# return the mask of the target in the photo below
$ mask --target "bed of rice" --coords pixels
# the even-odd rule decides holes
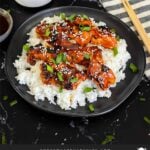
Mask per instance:
[[[29,93],[34,96],[36,101],[40,100],[44,101],[46,99],[51,103],[55,105],[59,105],[62,109],[69,110],[72,108],[77,108],[79,104],[79,106],[85,106],[87,101],[91,103],[95,101],[97,101],[97,97],[105,97],[109,98],[111,95],[111,91],[110,89],[104,90],[106,91],[101,90],[90,80],[86,80],[79,85],[76,90],[67,90],[63,89],[63,91],[59,93],[59,88],[53,85],[47,85],[43,84],[40,78],[40,71],[39,67],[41,63],[41,61],[37,61],[36,65],[32,66],[26,61],[27,59],[26,52],[22,50],[22,55],[17,57],[19,58],[15,60],[14,65],[15,66],[17,70],[17,74],[16,78],[20,84],[25,85],[27,85],[29,89]],[[116,77],[116,83],[111,87],[116,87],[116,84],[125,78],[125,74],[124,71],[126,67],[127,62],[130,58],[131,57],[127,50],[127,45],[125,40],[124,39],[120,39],[118,43],[118,55],[114,56],[112,51],[108,50],[103,50],[105,49],[101,47],[101,49],[103,49],[102,53],[104,61],[105,61],[105,65],[112,69]],[[34,27],[29,34],[28,33],[29,37],[28,42],[33,46],[43,42],[38,37],[37,39],[34,29]],[[47,17],[42,20],[47,22],[50,23],[58,22],[62,22],[61,18],[57,16],[53,16],[55,17]],[[85,87],[94,87],[96,88],[92,91],[87,93],[82,92]],[[101,22],[100,23],[96,23],[97,25],[101,25],[106,23]],[[57,101],[53,101],[55,96],[57,96]],[[30,70],[26,69],[30,67]]]

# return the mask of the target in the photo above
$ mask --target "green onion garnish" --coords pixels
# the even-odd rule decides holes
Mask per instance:
[[[61,82],[64,81],[63,76],[64,75],[60,72],[57,72],[57,76],[60,82],[61,80]]]
[[[91,29],[91,27],[89,26],[81,26],[79,27],[81,31],[90,31]]]
[[[107,144],[111,142],[112,142],[113,139],[114,141],[115,137],[114,135],[106,135],[106,138],[100,143],[103,145]]]
[[[113,50],[113,54],[115,57],[118,53],[118,51],[117,47],[115,47],[111,50]]]
[[[10,107],[12,107],[18,103],[17,100],[13,100],[13,101],[9,103]]]
[[[62,57],[63,62],[66,62],[67,58],[65,54],[63,54],[63,59]]]
[[[60,13],[61,20],[62,18],[64,20],[66,17],[65,13]]]
[[[63,89],[60,85],[59,89],[59,93],[62,93],[63,91]]]
[[[130,70],[134,73],[137,73],[138,71],[138,69],[136,65],[132,63],[130,63],[129,66]]]
[[[84,19],[89,19],[89,17],[88,16],[84,14],[82,17]]]
[[[93,104],[89,104],[88,109],[89,107],[90,112],[94,112],[95,108],[94,110],[94,105]]]
[[[66,60],[66,55],[62,53],[59,53],[56,58],[56,64],[60,64],[61,62],[65,62]]]
[[[56,58],[56,64],[58,64],[62,62],[63,60],[63,53],[59,53]]]
[[[83,90],[84,94],[85,93],[91,92],[94,88],[92,87],[93,88],[89,87],[85,87]]]
[[[73,83],[77,82],[79,80],[77,79],[79,78],[75,77],[71,79],[70,82]]]
[[[23,45],[23,50],[27,52],[30,50],[30,45],[27,43]]]
[[[49,60],[55,64],[56,64],[56,63],[55,59],[54,60],[53,58]]]
[[[84,58],[86,59],[90,59],[90,55],[88,54],[84,54]]]
[[[53,73],[53,67],[49,65],[46,65],[47,72],[48,71],[51,73]]]
[[[146,116],[144,116],[144,121],[150,125],[150,118],[149,118]]]
[[[5,101],[8,100],[8,96],[3,96],[3,100]]]
[[[3,131],[2,134],[1,140],[2,139],[1,143],[3,144],[7,144],[6,135]]]
[[[146,101],[146,98],[142,97],[141,96],[139,100],[142,101]]]
[[[72,22],[75,18],[76,16],[77,15],[73,14],[67,18],[68,20]]]
[[[47,28],[45,32],[45,36],[49,36],[50,34],[51,33],[49,28]]]
[[[119,35],[116,36],[117,41],[121,40],[120,39]]]
[[[113,33],[117,32],[116,31],[116,30],[112,28],[110,31]]]

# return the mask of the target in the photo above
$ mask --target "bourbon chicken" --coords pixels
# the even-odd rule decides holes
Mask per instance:
[[[91,80],[96,83],[96,84],[100,89],[104,90],[108,88],[115,83],[116,78],[113,72],[110,68],[106,66],[102,56],[102,51],[99,46],[106,48],[106,50],[115,48],[117,45],[117,40],[111,31],[107,27],[101,26],[97,27],[92,21],[92,20],[87,17],[83,16],[77,16],[73,16],[63,18],[63,22],[58,23],[49,24],[45,22],[40,23],[35,29],[37,37],[44,41],[45,45],[41,44],[34,47],[30,47],[29,51],[27,53],[27,60],[31,65],[35,65],[36,61],[42,60],[40,68],[41,72],[41,79],[44,84],[56,85],[58,87],[63,88],[68,90],[72,90],[76,89],[79,84],[83,81],[87,79]]]

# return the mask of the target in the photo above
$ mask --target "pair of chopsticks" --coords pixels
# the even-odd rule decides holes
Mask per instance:
[[[129,2],[127,1],[129,0],[122,0],[122,2],[131,20],[135,27],[143,42],[146,47],[148,52],[150,53],[150,38],[148,38],[148,36],[143,27],[141,23],[136,14],[132,8]]]

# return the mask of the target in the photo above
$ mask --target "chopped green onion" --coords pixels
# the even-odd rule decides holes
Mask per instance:
[[[53,58],[49,60],[55,64],[56,64],[56,62]]]
[[[10,104],[10,107],[12,107],[17,104],[17,100],[12,100],[14,101],[10,102],[9,106]]]
[[[6,135],[3,131],[2,134],[1,140],[2,139],[1,143],[3,144],[7,144]]]
[[[46,65],[47,72],[48,71],[51,73],[53,73],[53,67],[49,65]]]
[[[66,17],[65,13],[60,13],[61,20],[62,18],[64,20]]]
[[[130,63],[129,66],[130,70],[134,73],[137,73],[138,71],[138,69],[136,65],[132,63]]]
[[[23,45],[23,50],[27,52],[30,50],[30,45],[27,43]]]
[[[89,87],[85,87],[83,90],[84,94],[85,93],[91,92],[94,88],[92,87],[93,88]]]
[[[75,18],[76,16],[77,15],[73,14],[67,18],[68,20],[72,22]]]
[[[56,58],[56,64],[60,64],[61,62],[65,62],[66,60],[66,55],[62,53],[59,53]]]
[[[79,80],[77,79],[79,78],[75,77],[71,79],[70,82],[73,83],[77,82]]]
[[[60,82],[61,80],[61,82],[64,81],[63,76],[63,75],[60,71],[59,73],[58,71],[57,76]]]
[[[118,51],[117,47],[115,47],[111,50],[113,50],[113,54],[115,57],[118,53]]]
[[[89,107],[90,112],[94,112],[95,108],[94,110],[94,105],[93,104],[89,104],[88,109]]]
[[[63,54],[63,59],[62,57],[63,62],[66,62],[67,59],[65,54]]]
[[[45,36],[49,36],[51,32],[49,28],[47,28],[45,32]]]
[[[144,121],[150,125],[150,118],[149,118],[146,116],[144,116]]]
[[[63,91],[63,89],[60,85],[59,89],[59,93],[62,93]]]
[[[3,100],[5,101],[8,100],[8,96],[3,96]]]
[[[113,33],[117,32],[116,31],[116,30],[112,28],[110,31]]]
[[[143,97],[139,97],[141,98],[138,100],[142,101],[146,101],[147,100]]]
[[[89,19],[89,17],[88,16],[84,14],[82,17],[84,19]]]
[[[88,54],[84,54],[84,58],[86,59],[90,59],[90,55]]]
[[[81,26],[79,27],[81,31],[90,31],[91,29],[91,27],[89,26]]]
[[[106,138],[100,143],[103,145],[107,144],[111,142],[112,142],[113,139],[114,141],[115,137],[114,135],[106,135]]]
[[[119,35],[116,36],[117,41],[121,40],[120,39]]]
[[[56,58],[56,64],[58,64],[62,62],[63,60],[63,53],[59,53]]]

